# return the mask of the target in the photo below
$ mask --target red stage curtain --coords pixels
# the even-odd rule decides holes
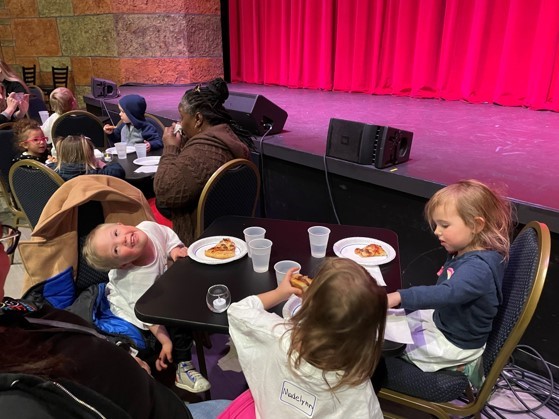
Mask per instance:
[[[559,1],[551,0],[229,0],[231,69],[232,80],[251,83],[284,85],[290,87],[401,95],[473,102],[491,102],[509,106],[523,106],[559,111]]]

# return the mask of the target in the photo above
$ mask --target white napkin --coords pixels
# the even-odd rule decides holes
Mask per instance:
[[[380,267],[378,266],[364,266],[365,268],[376,281],[379,286],[386,286],[386,284],[383,278]]]
[[[412,344],[413,340],[404,309],[389,309],[387,313],[386,325],[385,332],[385,339],[390,341],[408,344]]]
[[[104,157],[103,153],[100,150],[96,149],[94,149],[94,156],[99,159]]]
[[[147,166],[141,166],[134,171],[136,173],[155,173],[157,170],[158,166],[156,165],[151,165]]]

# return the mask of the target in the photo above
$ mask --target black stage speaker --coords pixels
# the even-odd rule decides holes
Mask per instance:
[[[288,115],[287,112],[263,96],[262,95],[236,92],[230,92],[229,97],[224,103],[224,107],[230,114],[233,119],[243,127],[254,134],[260,135],[264,135],[271,126],[271,131],[267,134],[276,134],[282,131]]]
[[[94,98],[115,98],[119,96],[119,91],[115,83],[109,80],[91,77],[91,88],[92,94]]]
[[[372,164],[379,169],[404,162],[409,159],[413,136],[412,132],[406,131],[391,127],[375,125],[332,118],[329,125],[326,155],[332,157],[361,164]]]

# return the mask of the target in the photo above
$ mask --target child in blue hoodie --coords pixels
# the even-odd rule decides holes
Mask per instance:
[[[121,141],[131,145],[138,143],[145,142],[147,146],[147,151],[159,149],[163,146],[161,137],[154,125],[145,120],[146,103],[145,98],[139,95],[133,94],[124,96],[120,99],[119,104],[120,116],[123,123],[116,126],[106,124],[103,129],[112,143]]]
[[[436,192],[426,205],[425,215],[434,232],[449,255],[446,262],[437,274],[438,278],[436,285],[412,287],[388,294],[388,306],[393,307],[398,305],[407,310],[417,310],[407,315],[414,343],[407,345],[405,358],[427,373],[447,368],[464,372],[476,386],[482,383],[480,360],[502,298],[501,288],[505,265],[509,250],[512,225],[511,204],[480,182],[473,180],[465,180],[450,185]]]

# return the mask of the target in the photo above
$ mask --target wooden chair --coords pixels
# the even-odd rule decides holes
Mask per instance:
[[[36,66],[35,63],[32,67],[28,67],[22,66],[22,74],[24,83],[29,86],[30,85],[35,85],[36,83]]]
[[[37,224],[43,209],[50,198],[54,193],[65,181],[54,171],[38,161],[30,159],[26,159],[15,162],[10,169],[9,174],[9,185],[18,207],[22,209],[32,228]]]
[[[47,100],[53,90],[59,87],[68,87],[69,71],[69,66],[61,67],[54,67],[54,65],[51,69],[52,75],[52,85],[48,86],[41,86],[44,92],[45,96],[45,100]]]
[[[81,110],[75,110],[64,113],[54,123],[52,127],[52,138],[63,137],[70,135],[82,135],[89,137],[92,141],[95,147],[102,148],[106,147],[107,139],[103,130],[103,126],[101,122],[96,116],[89,112]]]
[[[386,358],[388,372],[387,381],[379,394],[380,398],[428,413],[439,418],[447,418],[454,415],[462,417],[473,415],[479,419],[480,413],[491,394],[496,381],[526,329],[536,309],[545,281],[550,255],[551,240],[549,230],[545,224],[532,221],[526,225],[518,235],[511,246],[509,259],[502,284],[503,300],[496,317],[483,354],[483,366],[486,379],[480,389],[475,394],[465,375],[454,371],[423,372],[413,365],[399,358]],[[458,404],[451,402],[463,396],[469,401],[465,404]]]
[[[218,218],[225,215],[254,216],[260,188],[260,176],[257,167],[247,159],[235,159],[226,163],[217,169],[207,182],[200,196],[197,209],[196,237],[200,236],[208,225]]]

